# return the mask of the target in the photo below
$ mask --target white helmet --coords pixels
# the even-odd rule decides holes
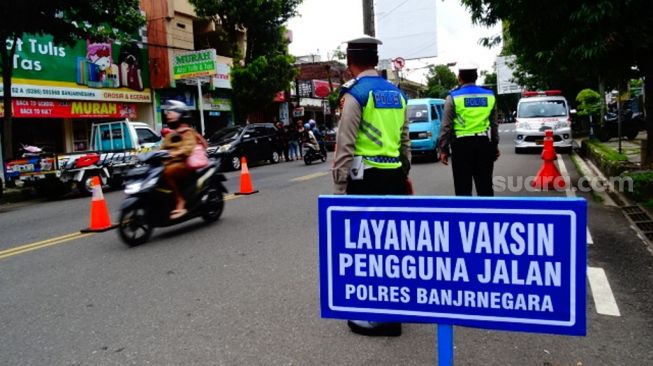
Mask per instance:
[[[161,106],[162,111],[163,110],[168,110],[176,112],[182,115],[188,114],[189,108],[185,103],[177,100],[168,100],[165,104]]]

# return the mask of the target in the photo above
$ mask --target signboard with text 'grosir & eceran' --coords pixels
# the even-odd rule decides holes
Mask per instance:
[[[584,199],[541,198],[494,198],[366,196],[319,196],[319,206],[321,315],[328,318],[448,324],[492,329],[573,335],[584,335],[586,331],[586,203]]]

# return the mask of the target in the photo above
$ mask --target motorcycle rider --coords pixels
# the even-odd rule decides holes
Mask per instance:
[[[165,164],[165,169],[163,175],[164,180],[175,195],[176,203],[175,208],[170,214],[170,219],[176,219],[181,217],[187,213],[185,206],[186,202],[179,188],[180,184],[194,173],[194,169],[188,167],[187,162],[188,158],[197,144],[201,144],[206,148],[207,144],[203,137],[191,127],[191,117],[187,105],[181,101],[169,100],[166,104],[161,107],[165,114],[166,121],[168,126],[171,130],[165,137],[161,148],[169,151],[171,158]]]
[[[303,145],[314,150],[317,154],[321,151],[319,145],[319,143],[312,130],[310,123],[306,122],[303,127],[305,127],[300,134],[301,139]]]
[[[308,123],[310,124],[311,130],[317,141],[319,146],[319,150],[322,154],[326,156],[326,148],[325,148],[323,135],[319,130],[317,127],[315,120],[311,119],[310,119]]]

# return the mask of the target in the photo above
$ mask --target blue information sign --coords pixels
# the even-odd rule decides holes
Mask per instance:
[[[505,330],[576,335],[585,335],[586,277],[586,200],[574,198],[500,198],[337,196],[320,196],[319,205],[321,314],[326,318],[435,323]]]

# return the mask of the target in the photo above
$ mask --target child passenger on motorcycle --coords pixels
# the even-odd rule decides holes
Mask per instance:
[[[197,144],[202,144],[205,149],[207,145],[203,137],[192,128],[190,124],[187,106],[182,102],[171,100],[166,105],[162,106],[168,126],[172,131],[166,135],[161,146],[162,149],[168,150],[171,157],[165,164],[165,169],[163,175],[164,180],[175,195],[176,203],[175,208],[170,215],[170,219],[175,219],[184,216],[187,212],[185,207],[186,203],[179,187],[180,184],[194,173],[194,169],[189,168],[187,164],[188,158]]]

